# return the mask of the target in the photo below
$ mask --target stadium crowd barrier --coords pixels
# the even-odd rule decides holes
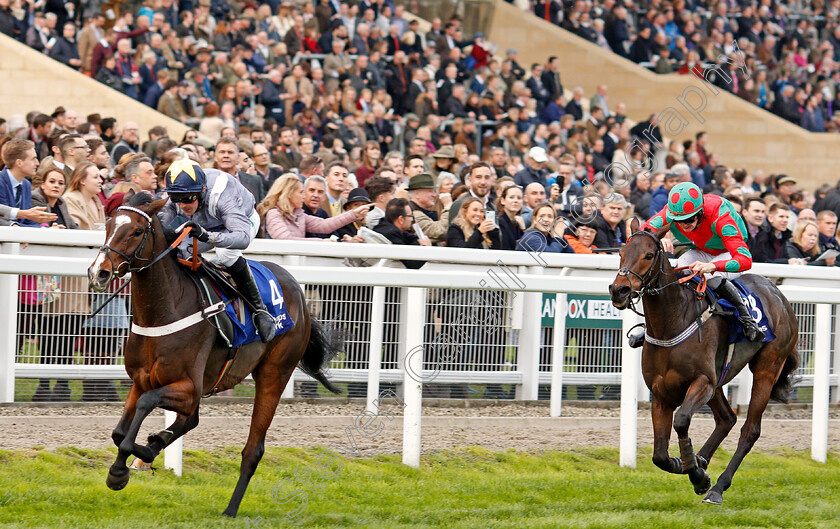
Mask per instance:
[[[421,389],[424,384],[514,384],[516,400],[537,400],[540,385],[551,386],[551,416],[560,417],[563,385],[621,385],[622,465],[635,466],[637,401],[649,399],[640,372],[640,349],[629,349],[624,332],[640,320],[632,311],[615,312],[605,294],[617,272],[617,255],[580,255],[300,241],[255,240],[246,252],[247,258],[274,262],[287,268],[305,288],[313,314],[348,336],[345,351],[331,364],[330,377],[335,382],[367,382],[367,408],[374,413],[381,383],[395,384],[406,403],[404,423],[404,462],[419,466]],[[0,402],[14,401],[16,378],[126,379],[121,356],[90,366],[78,350],[68,363],[43,363],[37,346],[52,331],[47,324],[35,325],[31,335],[17,336],[17,319],[38,316],[37,304],[18,310],[22,292],[47,307],[58,276],[59,295],[71,295],[74,281],[66,279],[85,275],[105,237],[102,232],[0,228]],[[835,268],[756,264],[753,272],[774,278],[793,305],[799,319],[802,362],[798,386],[813,386],[814,412],[814,459],[825,460],[829,401],[837,402],[840,394],[840,318],[836,317],[840,294],[840,270]],[[748,404],[751,378],[747,371],[730,383],[734,404]],[[403,258],[428,261],[421,270],[405,270],[399,262]],[[123,337],[128,330],[117,324],[98,330],[110,337]],[[76,279],[78,293],[86,295],[85,282]],[[42,278],[21,283],[20,274]],[[294,396],[292,382],[283,396]],[[41,315],[62,316],[41,308]],[[310,380],[298,370],[296,380]],[[127,294],[117,299],[129,306]]]

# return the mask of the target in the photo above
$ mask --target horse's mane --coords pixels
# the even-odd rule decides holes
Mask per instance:
[[[133,195],[129,200],[128,205],[134,207],[141,206],[152,203],[155,199],[154,196],[149,193],[145,192],[141,192]]]
[[[139,192],[130,197],[127,205],[134,207],[144,206],[145,205],[150,204],[155,201],[155,197],[151,193],[145,192]],[[167,244],[174,242],[178,235],[173,228],[167,226],[163,226],[163,231]],[[156,215],[152,215],[153,222],[157,222]]]

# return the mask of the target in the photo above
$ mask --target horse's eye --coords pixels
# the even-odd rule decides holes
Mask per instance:
[[[138,238],[141,234],[142,236],[143,230],[139,228],[134,231],[133,236],[138,236]]]
[[[654,254],[652,253],[647,253],[645,257],[646,260],[652,260],[654,258]]]

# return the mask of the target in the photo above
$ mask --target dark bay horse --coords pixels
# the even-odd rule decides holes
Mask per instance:
[[[651,410],[654,432],[654,465],[668,472],[688,475],[697,495],[707,493],[703,501],[720,505],[737,469],[760,435],[762,416],[770,399],[787,402],[792,386],[792,377],[801,360],[796,346],[798,338],[798,323],[789,302],[772,282],[760,276],[747,274],[738,279],[761,299],[768,320],[777,338],[770,342],[739,345],[736,349],[731,368],[722,380],[723,358],[728,348],[728,324],[722,316],[712,315],[685,341],[673,346],[661,346],[645,341],[642,353],[643,376],[652,396]],[[646,331],[654,339],[666,341],[677,336],[691,325],[706,310],[706,303],[698,302],[695,291],[678,283],[679,277],[670,264],[660,242],[669,229],[668,224],[655,233],[638,230],[638,220],[631,224],[632,235],[622,249],[619,274],[610,287],[612,303],[620,310],[630,307],[634,298],[640,296],[644,307]],[[742,427],[737,449],[730,462],[713,487],[706,469],[714,453],[736,423],[737,418],[721,388],[748,364],[754,378],[746,421]],[[707,403],[714,414],[715,427],[709,438],[696,455],[688,434],[692,415]],[[668,450],[672,425],[679,438],[680,458],[669,457]]]
[[[215,386],[228,356],[228,347],[218,336],[217,330],[204,318],[197,323],[174,332],[160,331],[161,335],[149,336],[130,333],[124,348],[126,370],[133,382],[125,403],[124,412],[111,437],[120,450],[105,482],[112,490],[122,490],[129,481],[128,457],[133,454],[149,464],[169,444],[198,425],[201,396]],[[200,293],[195,283],[177,263],[174,253],[160,257],[169,247],[163,228],[155,214],[167,203],[142,193],[135,196],[107,222],[106,242],[88,272],[91,287],[103,290],[115,276],[131,272],[133,324],[148,328],[159,328],[201,311]],[[292,329],[265,344],[258,342],[241,347],[227,373],[217,385],[219,391],[231,388],[253,372],[256,392],[249,435],[243,451],[239,479],[224,515],[235,517],[249,482],[264,452],[264,439],[284,389],[297,365],[332,391],[338,392],[325,376],[324,369],[340,345],[309,313],[301,287],[289,273],[279,266],[265,262],[265,266],[277,277],[289,315],[296,324]],[[135,442],[143,421],[156,406],[177,413],[175,422],[165,430],[151,436],[145,446]]]

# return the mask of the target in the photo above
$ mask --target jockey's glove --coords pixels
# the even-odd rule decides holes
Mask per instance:
[[[191,235],[200,241],[206,243],[211,241],[211,234],[201,226],[197,223],[191,220],[184,224],[183,228],[190,227],[192,228]]]

